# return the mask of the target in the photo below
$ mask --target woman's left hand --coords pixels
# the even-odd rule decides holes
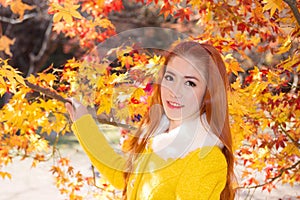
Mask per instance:
[[[73,122],[75,121],[84,115],[89,114],[88,110],[83,104],[76,100],[74,99],[76,98],[68,98],[72,104],[70,103],[65,103],[66,108],[69,113],[70,117]]]

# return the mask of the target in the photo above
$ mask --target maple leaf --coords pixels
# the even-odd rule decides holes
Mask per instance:
[[[146,5],[148,5],[152,3],[153,1],[153,0],[147,0]],[[158,0],[154,0],[154,2],[156,4],[158,4]],[[139,1],[140,1],[141,0],[139,0]],[[144,4],[144,1],[143,2]]]
[[[188,3],[189,4],[193,7],[191,8],[199,8],[200,9],[202,2],[203,1],[195,0],[189,0]]]
[[[232,62],[231,61],[229,68],[230,71],[237,76],[238,76],[238,72],[244,72],[244,69],[241,68],[239,63],[236,61]]]
[[[15,38],[11,40],[11,39],[4,35],[0,37],[0,51],[4,51],[5,53],[11,57],[12,57],[12,54],[10,50],[10,45],[13,45],[15,41]]]
[[[40,81],[44,81],[50,85],[51,87],[56,79],[55,75],[51,74],[49,74],[39,73],[38,76],[39,74],[39,79]]]
[[[105,4],[105,0],[96,0],[96,5],[100,6],[101,7]]]
[[[81,6],[79,5],[74,5],[69,2],[66,2],[64,5],[64,7],[56,3],[52,4],[52,8],[58,12],[54,14],[53,18],[53,22],[58,22],[62,19],[64,19],[65,20],[67,24],[71,24],[73,21],[73,17],[76,18],[81,19],[82,17],[80,13],[76,10]]]
[[[170,15],[173,15],[174,6],[172,5],[168,2],[164,4],[163,4],[160,11],[159,15],[163,14],[165,19]]]
[[[275,53],[278,54],[282,54],[288,51],[289,51],[292,46],[292,41],[290,36],[288,36],[283,44],[278,50],[279,51]]]
[[[263,7],[263,11],[270,10],[270,12],[271,18],[273,16],[276,10],[281,11],[283,8],[282,4],[282,0],[265,0],[262,2],[266,4]]]
[[[121,64],[123,68],[125,66],[127,70],[131,67],[130,66],[134,64],[133,59],[131,56],[123,56],[121,59]]]
[[[99,25],[101,27],[106,29],[109,28],[114,28],[112,29],[116,28],[114,26],[109,19],[105,18],[99,19],[101,18],[96,18],[94,22],[95,27],[96,26]]]
[[[12,1],[10,5],[11,11],[16,14],[19,14],[21,20],[22,19],[23,19],[25,11],[27,10],[31,10],[35,8],[37,6],[31,6],[27,4],[25,4],[20,0],[14,0],[16,1]]]
[[[125,119],[129,116],[130,116],[128,107],[124,107],[123,109],[118,109],[118,111],[115,116],[119,121],[120,119],[120,121]]]
[[[13,178],[12,177],[10,173],[6,172],[4,172],[0,171],[0,175],[2,179],[5,179],[7,177],[9,179]]]
[[[104,112],[107,114],[109,114],[111,109],[112,105],[111,99],[104,96],[101,96],[100,103],[100,105],[97,111],[97,115],[98,115]]]
[[[224,60],[229,60],[224,64],[226,64],[226,68],[227,72],[231,72],[235,74],[237,76],[238,76],[238,72],[244,72],[244,69],[240,67],[239,63],[234,59],[233,58],[231,54],[227,54],[224,58]]]
[[[56,22],[58,23],[54,23],[53,26],[53,31],[57,31],[55,32],[60,33],[65,29],[65,23],[63,22]]]
[[[182,21],[185,19],[189,21],[190,19],[190,15],[194,13],[190,10],[190,8],[188,7],[186,8],[182,8],[176,11],[178,12],[175,14],[175,18],[179,18],[181,22]]]
[[[136,3],[140,3],[144,4],[144,0],[136,0]]]
[[[12,0],[0,0],[0,4],[5,8],[10,5],[11,1]]]
[[[132,95],[132,98],[139,100],[141,97],[141,96],[145,95],[145,91],[141,88],[136,88],[138,89],[135,89]]]

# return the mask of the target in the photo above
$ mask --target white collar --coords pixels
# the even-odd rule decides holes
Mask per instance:
[[[205,146],[217,146],[222,149],[224,145],[222,143],[216,135],[209,130],[209,126],[207,122],[205,114],[202,115],[202,116],[190,121],[182,123],[183,124],[167,133],[165,132],[169,126],[169,122],[166,116],[163,117],[157,130],[154,135],[151,147],[153,151],[162,158],[166,160],[169,158],[173,158],[173,159],[186,157],[186,155],[195,150]]]

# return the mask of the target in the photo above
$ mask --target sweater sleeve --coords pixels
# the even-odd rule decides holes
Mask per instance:
[[[100,131],[96,123],[93,119],[91,115],[84,115],[79,119],[72,125],[72,129],[78,140],[80,144],[92,163],[99,171],[115,188],[120,189],[124,189],[125,184],[123,175],[125,167],[125,160],[122,156],[115,152],[109,144],[104,136]]]
[[[192,199],[203,200],[220,200],[220,195],[224,188],[226,184],[227,170],[227,163],[225,157],[219,149],[218,149],[217,153],[208,154],[206,158],[200,159],[198,163],[193,159],[187,162],[181,175],[178,182],[176,189],[176,195],[177,199],[184,200]]]

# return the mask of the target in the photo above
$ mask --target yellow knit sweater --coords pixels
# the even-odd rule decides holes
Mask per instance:
[[[226,160],[219,147],[215,146],[205,146],[188,153],[185,157],[176,159],[171,158],[166,160],[162,159],[149,148],[139,158],[135,165],[135,172],[131,174],[127,187],[127,196],[129,200],[186,200],[205,200],[210,199],[215,200],[220,199],[220,194],[224,188],[226,183],[227,165]],[[126,159],[114,151],[107,141],[90,115],[85,115],[78,120],[73,124],[72,128],[82,147],[90,159],[92,163],[109,182],[117,189],[124,189],[125,185],[123,176]]]

